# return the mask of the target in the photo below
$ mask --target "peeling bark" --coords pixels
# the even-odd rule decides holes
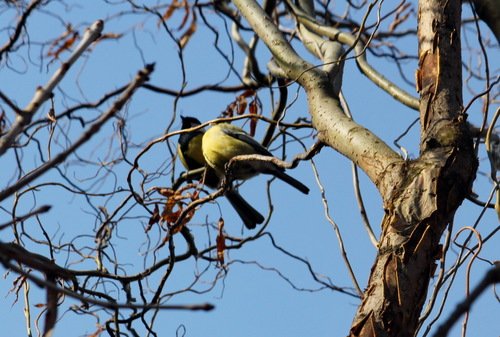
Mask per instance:
[[[477,168],[477,161],[465,123],[466,117],[462,111],[462,89],[460,45],[460,1],[422,0],[419,5],[419,68],[417,72],[417,89],[420,94],[419,106],[421,125],[420,159],[412,161],[405,161],[378,137],[346,116],[342,110],[327,73],[302,60],[254,0],[234,0],[235,4],[273,54],[279,70],[279,75],[298,82],[306,91],[314,128],[318,131],[318,139],[347,157],[360,167],[376,185],[383,198],[385,211],[378,255],[372,269],[368,285],[350,331],[350,336],[384,336],[413,337],[416,330],[419,316],[426,297],[429,281],[435,270],[435,261],[441,253],[439,242],[444,229],[452,219],[456,210],[469,191]],[[311,27],[312,23],[304,21],[305,27]]]
[[[419,5],[419,68],[417,72],[417,89],[420,94],[421,140],[421,156],[418,160],[398,163],[394,171],[400,175],[398,180],[393,178],[382,181],[379,189],[383,194],[385,210],[378,255],[374,264],[363,300],[354,319],[349,336],[390,336],[407,337],[414,336],[419,316],[427,294],[428,285],[436,267],[435,260],[439,258],[441,250],[439,243],[442,233],[469,190],[475,175],[477,163],[473,150],[471,138],[468,134],[462,109],[460,41],[460,1],[422,0]]]

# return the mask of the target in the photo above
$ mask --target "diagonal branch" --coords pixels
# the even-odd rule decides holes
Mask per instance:
[[[419,106],[419,100],[400,88],[385,77],[369,64],[366,58],[365,45],[358,39],[353,36],[334,27],[326,26],[318,23],[290,1],[287,2],[292,8],[297,18],[298,22],[314,33],[325,36],[333,40],[347,45],[355,50],[356,54],[356,61],[359,68],[365,76],[367,76],[371,81],[400,102],[413,109],[417,110]]]
[[[18,39],[21,34],[22,30],[25,26],[27,20],[31,13],[36,7],[42,3],[42,0],[33,0],[28,6],[22,15],[18,19],[14,32],[9,38],[9,41],[0,48],[0,62],[2,59],[3,54],[8,52],[14,45]]]
[[[285,76],[296,81],[306,90],[309,107],[314,126],[318,133],[319,140],[346,156],[362,169],[377,186],[390,186],[395,184],[388,183],[384,184],[383,180],[394,181],[399,174],[398,170],[387,169],[402,161],[401,157],[378,137],[367,129],[361,126],[345,115],[340,106],[339,101],[327,72],[313,66],[301,58],[294,50],[275,24],[271,20],[255,0],[234,0],[235,4],[252,27],[272,53],[278,66],[282,69]],[[381,195],[385,195],[383,190]]]
[[[279,66],[285,70],[288,78],[297,79],[303,75],[305,71],[313,66],[301,58],[295,51],[271,19],[259,5],[255,0],[234,0],[234,3],[250,24],[255,32],[270,50]]]
[[[91,139],[94,135],[98,133],[102,126],[111,118],[117,114],[133,95],[137,88],[138,88],[149,79],[149,75],[154,71],[154,64],[149,64],[137,74],[133,81],[128,86],[121,95],[114,103],[109,110],[102,114],[98,120],[93,124],[81,135],[79,139],[65,150],[33,171],[21,178],[14,184],[0,192],[0,201],[5,199],[43,174],[52,168],[63,162],[67,157],[73,153],[82,145]]]
[[[91,25],[86,31],[81,41],[67,61],[63,63],[59,69],[54,73],[52,77],[44,87],[38,87],[35,92],[34,96],[29,104],[25,108],[22,113],[18,113],[14,122],[10,129],[0,140],[0,156],[4,154],[12,145],[22,131],[24,127],[30,123],[34,115],[43,103],[51,97],[54,89],[61,81],[71,67],[89,46],[93,42],[98,38],[99,38],[103,29],[103,20],[98,20]]]
[[[494,268],[490,269],[485,275],[481,281],[474,289],[462,302],[458,303],[455,309],[445,321],[441,324],[436,332],[433,336],[436,337],[443,337],[447,336],[449,331],[459,318],[472,307],[473,304],[479,297],[489,286],[493,284],[500,283],[500,264],[497,264]]]

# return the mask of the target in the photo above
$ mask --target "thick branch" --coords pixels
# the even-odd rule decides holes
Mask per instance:
[[[314,126],[318,131],[318,138],[323,142],[346,156],[363,169],[373,182],[380,186],[389,186],[393,183],[380,183],[387,179],[392,182],[392,178],[385,174],[396,170],[390,169],[402,160],[400,156],[369,130],[359,125],[345,115],[340,106],[338,98],[332,86],[331,79],[326,72],[312,66],[298,56],[279,30],[258,4],[253,0],[237,0],[233,1],[255,31],[268,47],[287,77],[296,80],[307,92],[309,107]]]
[[[480,19],[484,21],[488,26],[494,34],[496,38],[498,43],[500,43],[500,0],[470,0],[474,5],[474,7]]]
[[[460,31],[460,1],[420,0],[419,12],[420,67],[417,80],[421,96],[420,107],[422,132],[421,155],[419,159],[405,163],[401,170],[400,180],[385,189],[391,195],[384,195],[387,210],[382,225],[383,232],[379,244],[379,252],[371,273],[368,286],[351,328],[350,336],[411,337],[415,334],[421,310],[427,294],[428,284],[436,269],[435,260],[439,257],[440,249],[439,242],[444,229],[453,218],[455,211],[469,192],[477,167],[477,161],[462,111]]]
[[[353,36],[334,27],[322,25],[312,18],[291,2],[288,3],[293,9],[299,23],[303,25],[308,29],[317,34],[322,35],[355,49],[356,55],[355,59],[359,68],[365,76],[367,76],[371,81],[397,100],[409,107],[413,109],[418,109],[418,99],[414,97],[390,81],[368,63],[365,51],[365,45],[358,39]]]
[[[301,76],[307,69],[313,66],[301,58],[294,50],[278,28],[255,0],[233,0],[234,4],[237,6],[241,13],[248,21],[257,35],[261,38],[270,50],[279,65],[284,68],[287,73],[287,77],[295,79]]]
[[[419,7],[419,12],[425,14],[420,16],[418,29],[419,45],[419,68],[417,72],[417,88],[421,96],[420,108],[421,138],[421,151],[431,150],[436,147],[450,145],[455,141],[453,134],[458,132],[457,128],[460,124],[452,123],[454,119],[465,118],[461,113],[462,109],[462,89],[460,37],[460,19],[461,7],[453,8],[452,4],[447,2],[421,1]],[[425,13],[432,13],[435,15],[429,15]]]

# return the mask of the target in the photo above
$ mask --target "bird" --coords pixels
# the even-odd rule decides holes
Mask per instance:
[[[212,168],[208,166],[204,158],[202,150],[202,140],[205,130],[199,128],[198,130],[181,134],[178,140],[177,152],[181,162],[186,169],[190,171],[204,167],[206,167],[204,182],[206,186],[212,189],[218,188],[220,184],[220,178]],[[234,189],[231,186],[224,194],[243,222],[246,228],[251,229],[256,228],[256,225],[264,222],[265,218],[254,208]],[[181,117],[182,122],[181,129],[187,129],[201,125],[200,121],[192,116]]]
[[[212,126],[204,133],[202,140],[202,149],[205,160],[209,166],[213,168],[217,175],[221,178],[225,176],[226,164],[234,157],[241,155],[252,155],[256,154],[268,157],[274,156],[263,146],[243,130],[237,126],[227,123],[220,123]],[[256,161],[241,162],[231,174],[231,178],[246,180],[260,173],[269,174],[274,176],[294,187],[301,192],[305,194],[309,194],[309,188],[299,181],[285,173],[284,169],[269,161]]]

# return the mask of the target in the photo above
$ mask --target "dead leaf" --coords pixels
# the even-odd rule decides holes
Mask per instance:
[[[247,101],[245,96],[241,95],[237,98],[238,114],[239,115],[240,115],[244,114],[247,106]]]
[[[240,96],[243,96],[247,98],[255,95],[256,91],[252,89],[248,89],[244,91]]]
[[[157,204],[156,204],[152,214],[149,220],[148,225],[145,231],[146,232],[147,232],[151,229],[152,225],[159,222],[161,218],[160,219],[159,208]]]
[[[225,235],[223,231],[224,226],[224,222],[223,218],[219,218],[218,229],[218,234],[216,239],[217,257],[218,262],[220,266],[223,266],[225,262],[224,258],[225,248],[226,250],[225,239]]]
[[[249,107],[249,113],[252,115],[257,115],[258,109],[255,98],[250,102]],[[250,121],[250,135],[253,136],[255,135],[258,118],[251,118]]]
[[[197,27],[196,16],[193,11],[193,18],[189,27],[184,33],[181,37],[179,41],[180,48],[183,49],[187,44],[192,36],[196,31]]]
[[[236,104],[234,101],[227,106],[225,111],[224,111],[223,115],[229,117],[233,117],[234,115],[234,109],[236,108]]]
[[[164,14],[161,16],[162,20],[167,21],[180,6],[179,5],[178,0],[174,0],[166,10]],[[160,23],[159,21],[158,26]]]
[[[178,29],[179,31],[183,29],[185,26],[188,20],[190,13],[191,13],[189,5],[187,1],[188,0],[183,0],[183,2],[181,6],[179,6],[185,9],[185,13],[180,25],[179,25]],[[193,11],[193,20],[195,20],[196,19],[195,14]]]
[[[65,51],[68,51],[71,47],[79,38],[79,34],[77,31],[73,31],[71,26],[68,26],[68,30],[59,38],[54,41],[49,48],[47,55],[49,57],[53,57],[53,59],[58,59],[60,54]],[[62,45],[59,46],[59,42],[62,41]]]

